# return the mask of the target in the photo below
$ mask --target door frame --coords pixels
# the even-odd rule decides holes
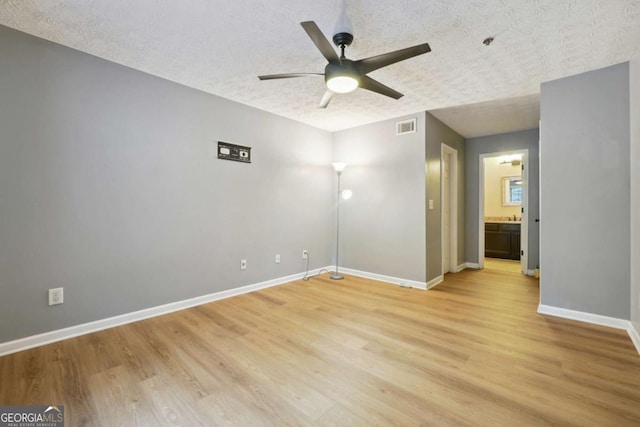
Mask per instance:
[[[449,179],[449,228],[450,232],[449,247],[449,271],[454,273],[459,271],[458,260],[458,197],[458,151],[442,142],[441,144],[440,167],[440,209],[441,219],[440,223],[441,239],[441,275],[445,272],[444,260],[444,207],[443,198],[444,192],[443,181],[443,167],[445,154],[450,156]]]
[[[528,248],[529,234],[528,230],[529,208],[529,149],[521,149],[519,150],[511,150],[481,154],[479,157],[479,175],[478,180],[479,184],[478,215],[478,265],[480,269],[484,268],[485,259],[484,216],[484,194],[485,172],[484,159],[489,158],[512,155],[522,155],[522,164],[524,168],[522,172],[523,190],[522,200],[521,227],[521,272],[526,275],[529,275],[528,262]]]

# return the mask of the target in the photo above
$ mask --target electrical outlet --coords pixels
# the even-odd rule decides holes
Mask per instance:
[[[49,306],[61,304],[64,302],[63,297],[63,288],[61,287],[59,288],[49,289],[48,292]]]
[[[245,270],[247,267],[247,261],[246,259],[242,259],[240,265],[241,270]]]
[[[307,250],[303,250],[302,253],[302,259],[308,259],[308,252]]]
[[[276,254],[275,257],[275,263],[279,264],[281,261],[280,254]]]

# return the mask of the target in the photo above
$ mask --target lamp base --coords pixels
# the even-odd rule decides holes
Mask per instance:
[[[344,276],[341,274],[337,273],[333,273],[330,275],[330,279],[335,280],[340,280],[344,279]]]

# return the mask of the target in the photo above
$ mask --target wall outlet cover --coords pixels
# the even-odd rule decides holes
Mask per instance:
[[[48,293],[49,305],[51,305],[49,306],[62,304],[64,302],[63,295],[63,288],[61,287],[59,288],[49,289]]]

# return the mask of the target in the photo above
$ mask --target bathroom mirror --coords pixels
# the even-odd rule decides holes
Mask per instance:
[[[518,176],[514,177],[502,177],[502,206],[517,206],[521,205],[522,201],[522,178]]]

